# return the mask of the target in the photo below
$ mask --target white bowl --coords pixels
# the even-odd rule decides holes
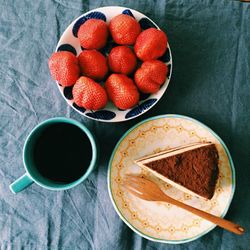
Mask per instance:
[[[169,68],[169,72],[167,78],[165,82],[157,93],[153,94],[141,94],[139,104],[131,109],[125,110],[120,110],[116,107],[109,101],[104,109],[98,111],[86,110],[83,108],[79,107],[74,103],[72,95],[72,87],[65,87],[58,85],[59,90],[69,105],[81,114],[89,118],[100,121],[109,122],[118,122],[132,119],[137,117],[144,113],[154,106],[160,99],[166,90],[168,86],[171,77],[172,71],[172,57],[170,47],[168,43],[168,48],[165,54],[159,60],[164,61]],[[80,26],[87,20],[92,18],[101,19],[108,23],[113,17],[122,13],[133,16],[140,24],[142,29],[144,30],[151,27],[159,28],[153,21],[146,16],[139,12],[135,10],[124,7],[112,6],[95,9],[85,13],[73,21],[67,28],[64,32],[59,41],[56,48],[56,51],[69,51],[73,53],[78,56],[82,50],[79,41],[77,37],[77,32]],[[110,50],[114,44],[112,40],[110,40],[105,47],[100,51],[107,55]]]

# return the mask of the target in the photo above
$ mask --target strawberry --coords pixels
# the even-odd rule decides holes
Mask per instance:
[[[167,65],[162,62],[158,60],[151,60],[143,63],[139,69],[136,72],[134,76],[135,82],[140,91],[144,93],[154,93],[158,91],[161,85],[165,82],[167,73],[168,73],[168,69]]]
[[[137,37],[141,31],[141,29],[139,23],[132,17],[128,15],[124,14],[120,14],[111,19],[109,26],[110,31],[113,39],[117,44],[126,45],[133,45],[135,42]]]
[[[78,79],[76,83],[73,87],[72,93],[73,93],[74,102],[80,107],[84,107],[86,109],[94,110],[98,110],[102,108],[104,108],[107,103],[108,98],[106,92],[104,88],[93,80],[87,77],[83,76]]]
[[[107,80],[105,84],[105,87],[109,98],[114,104],[117,107],[124,110],[131,108],[137,104],[139,100],[139,93],[132,79],[131,79],[125,75],[121,74],[111,74]]]
[[[139,58],[143,61],[149,60],[156,59],[162,56],[165,52],[167,48],[167,44],[168,40],[166,34],[162,31],[155,28],[149,28],[140,33],[141,34],[137,37],[134,49],[137,56]]]
[[[85,50],[81,52],[81,53],[78,57],[79,63],[81,70],[82,74],[95,80],[102,80],[106,75],[108,71],[107,61],[106,59],[99,51],[95,50]]]
[[[103,48],[106,44],[108,36],[108,27],[104,21],[100,19],[90,19],[80,26],[80,27],[77,34],[79,40],[82,47],[86,49],[99,49]]]
[[[117,46],[112,49],[108,57],[108,61],[109,67],[112,72],[126,74],[130,74],[135,70],[137,62],[136,56],[135,55],[131,49],[125,46]]]
[[[74,84],[77,80],[80,74],[80,69],[78,64],[78,60],[76,56],[70,52],[66,51],[59,51],[61,52],[56,52],[51,55],[48,62],[51,75],[53,79],[57,81],[63,86],[70,86]]]

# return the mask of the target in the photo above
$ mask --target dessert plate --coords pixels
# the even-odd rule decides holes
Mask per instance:
[[[140,235],[150,240],[166,243],[177,244],[192,241],[204,235],[213,229],[215,225],[186,211],[167,203],[145,201],[138,198],[127,192],[122,185],[125,174],[133,174],[148,178],[158,183],[162,190],[168,195],[180,201],[215,215],[224,217],[230,205],[235,189],[235,172],[233,162],[229,152],[223,141],[213,131],[203,124],[191,118],[179,115],[164,115],[150,118],[137,124],[132,128],[120,139],[113,152],[110,160],[108,174],[108,185],[110,197],[116,211],[124,222],[133,230]],[[198,142],[206,142],[208,141],[215,143],[219,154],[219,175],[214,196],[211,200],[202,199],[183,192],[160,180],[145,170],[134,164],[134,160],[150,154],[187,144]]]
[[[169,43],[166,53],[159,59],[168,65],[169,71],[165,82],[157,93],[153,94],[146,94],[140,93],[140,99],[139,104],[131,109],[125,110],[118,110],[110,101],[104,109],[97,111],[86,110],[83,108],[79,107],[74,103],[72,93],[72,87],[65,87],[58,85],[59,90],[69,105],[79,113],[89,118],[100,121],[111,122],[118,122],[132,119],[144,113],[154,106],[160,99],[168,87],[172,72],[172,57]],[[115,16],[123,13],[134,17],[140,24],[142,30],[153,27],[160,29],[153,21],[143,14],[135,10],[116,6],[109,6],[107,7],[98,8],[85,13],[73,21],[64,32],[59,41],[56,48],[56,51],[69,51],[78,56],[82,50],[77,35],[79,27],[87,20],[92,18],[101,19],[109,24],[110,19]],[[100,51],[105,55],[109,54],[110,50],[115,46],[114,42],[110,39],[105,47]]]

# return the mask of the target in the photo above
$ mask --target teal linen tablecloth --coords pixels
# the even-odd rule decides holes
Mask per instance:
[[[250,4],[229,0],[212,1],[176,0],[151,1],[147,0],[130,1],[93,1],[71,0],[12,1],[0,0],[1,11],[0,20],[0,156],[0,249],[146,249],[250,249],[250,85]],[[154,243],[142,238],[131,231],[119,218],[111,204],[107,188],[107,176],[108,160],[117,141],[131,126],[148,117],[168,113],[175,113],[191,116],[210,126],[226,143],[232,155],[236,170],[236,192],[226,218],[241,224],[247,229],[247,233],[240,237],[219,228],[215,229],[196,241],[180,245],[173,245]],[[123,123],[112,124],[95,122],[84,118],[67,105],[50,76],[47,61],[61,35],[70,22],[83,13],[91,9],[110,5],[118,5],[133,8],[144,13],[154,20],[168,34],[173,56],[173,74],[169,87],[160,102],[147,113],[136,119]],[[99,166],[86,182],[71,190],[62,192],[51,192],[34,185],[17,195],[12,194],[8,187],[11,182],[24,173],[22,162],[22,149],[24,141],[31,129],[41,121],[54,116],[66,116],[77,120],[87,125],[99,138],[101,150],[101,157]]]

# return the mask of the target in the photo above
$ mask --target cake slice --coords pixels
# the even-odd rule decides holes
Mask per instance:
[[[136,164],[152,173],[159,178],[178,188],[187,193],[208,199],[213,197],[218,176],[219,169],[218,168],[218,164],[219,156],[215,144],[208,142],[204,143],[195,143],[180,147],[168,150],[155,154],[144,157],[135,161]]]

